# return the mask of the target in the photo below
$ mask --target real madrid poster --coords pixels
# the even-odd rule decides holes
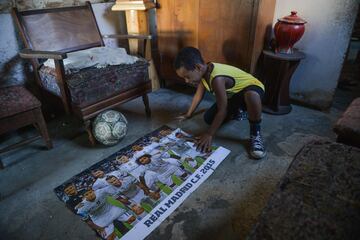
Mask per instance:
[[[179,129],[174,130],[165,126],[147,135],[82,172],[55,189],[56,194],[74,214],[78,215],[85,222],[100,236],[104,239],[143,239],[150,233],[184,201],[194,190],[210,176],[215,169],[226,157],[231,152],[223,147],[213,147],[210,153],[202,153],[196,150],[193,137]]]

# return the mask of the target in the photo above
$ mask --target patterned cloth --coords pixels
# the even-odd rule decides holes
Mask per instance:
[[[27,90],[21,86],[12,86],[8,87],[0,88],[0,118],[4,118],[23,112],[28,111],[41,106],[41,103]]]
[[[76,72],[80,70],[85,68],[92,67],[102,68],[111,65],[130,64],[134,64],[138,59],[138,57],[127,54],[125,48],[114,48],[103,46],[105,47],[96,47],[88,49],[67,53],[67,57],[63,61],[65,71],[72,72]],[[53,59],[49,59],[43,63],[45,67],[55,68],[55,63]]]
[[[270,239],[302,239],[360,239],[360,230],[359,226],[360,220],[360,149],[337,143],[321,140],[315,140],[304,147],[297,155],[279,185],[277,190],[273,194],[248,239],[252,240],[259,239],[263,240]]]
[[[100,69],[95,67],[86,68],[76,73],[66,74],[66,81],[71,97],[72,103],[81,107],[84,107],[109,97],[126,91],[144,84],[150,81],[148,75],[148,63],[145,59],[141,59],[133,64],[127,64],[108,66]],[[44,87],[49,91],[58,96],[60,96],[60,90],[57,84],[55,73],[55,69],[43,66],[42,66],[39,71],[41,81]]]

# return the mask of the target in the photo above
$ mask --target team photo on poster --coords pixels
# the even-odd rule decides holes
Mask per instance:
[[[198,185],[208,177],[214,169],[227,155],[226,151],[217,159],[208,158],[222,147],[213,147],[211,152],[203,153],[196,150],[193,137],[180,129],[172,129],[165,126],[145,136],[129,146],[119,151],[72,178],[54,190],[57,195],[71,211],[79,216],[104,239],[127,239],[127,235],[142,236],[146,237],[161,221],[179,206],[186,196],[196,189]]]

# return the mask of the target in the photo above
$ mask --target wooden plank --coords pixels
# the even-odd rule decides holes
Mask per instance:
[[[252,8],[253,8],[253,1],[251,0],[238,1],[226,0],[211,0],[213,1],[200,0],[199,37],[199,47],[206,61],[211,61],[230,64],[242,68],[246,67],[247,57],[247,49],[248,47]]]
[[[246,71],[251,71],[255,68],[257,60],[263,48],[266,29],[272,22],[276,0],[207,0],[158,0],[161,8],[157,10],[158,38],[158,46],[160,58],[159,65],[161,77],[170,80],[176,79],[176,74],[172,66],[173,60],[180,49],[186,46],[193,46],[199,48],[203,56],[205,61],[210,61],[229,64],[236,66]]]
[[[23,140],[19,142],[3,148],[4,149],[0,149],[0,154],[3,153],[10,151],[27,144],[35,141],[41,138],[41,136],[39,135],[35,136],[34,136],[30,138]]]
[[[80,107],[76,105],[73,105],[72,108],[73,112],[83,120],[87,120],[92,118],[104,110],[113,108],[121,104],[136,98],[145,94],[151,92],[151,84],[152,83],[148,82],[142,85],[126,91],[126,92],[115,94],[114,96],[110,97],[98,102],[85,107]]]
[[[89,44],[98,46],[102,46],[102,39],[97,29],[96,23],[94,22],[91,8],[86,9],[79,9],[75,11],[54,11],[22,16],[22,20],[31,44],[33,50],[61,51],[64,52],[64,49],[73,48]],[[75,35],[78,37],[71,37]]]
[[[185,46],[189,46],[198,47],[198,38],[199,0],[159,0],[160,7],[157,11],[158,44],[160,59],[160,73],[162,78],[176,80],[176,74],[173,68],[173,62],[178,51]]]
[[[107,35],[103,35],[102,37],[105,38],[109,38],[126,39],[142,39],[140,40],[148,39],[148,40],[152,39],[152,37],[151,35],[137,34],[111,34]]]
[[[126,13],[127,29],[129,34],[132,35],[138,34],[147,35],[149,34],[149,26],[148,11],[141,11],[127,10]],[[145,51],[144,57],[150,61],[149,70],[149,76],[152,82],[152,89],[155,90],[159,88],[160,82],[157,74],[156,69],[153,63],[151,55],[151,42],[146,40],[145,44],[141,45],[140,44],[141,41],[139,41],[136,39],[129,39],[129,49],[131,54],[137,54],[140,47],[142,51],[144,47],[144,53]]]
[[[32,112],[32,109],[29,110],[21,113],[20,113],[4,118],[0,119],[0,134],[2,134],[10,131],[15,130],[20,128],[31,124],[35,122]]]
[[[23,49],[21,50],[20,50],[19,54],[21,58],[41,58],[50,59],[61,60],[67,58],[67,54],[66,53],[50,51],[36,51],[29,49]]]
[[[249,70],[251,74],[255,73],[256,65],[263,49],[264,49],[264,45],[270,41],[272,30],[272,24],[274,15],[276,0],[259,0],[258,6],[254,15],[254,25],[252,28],[254,31],[250,42],[253,44],[249,48],[248,58],[250,61]]]

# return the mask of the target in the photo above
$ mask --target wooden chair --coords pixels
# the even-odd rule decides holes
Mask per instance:
[[[84,69],[75,74],[67,74],[64,68],[63,59],[67,58],[67,53],[97,47],[104,46],[103,37],[100,32],[90,3],[88,1],[85,6],[68,7],[62,8],[33,10],[20,12],[14,7],[12,14],[19,29],[26,48],[20,52],[20,56],[31,60],[37,82],[45,91],[61,99],[65,111],[75,115],[83,121],[91,143],[95,145],[95,140],[92,134],[90,120],[99,113],[107,109],[113,108],[120,104],[138,97],[142,95],[147,117],[151,115],[147,93],[151,92],[151,85],[148,72],[148,61],[142,58],[134,64],[110,66],[99,69],[93,67]],[[141,45],[139,55],[145,57],[147,41],[151,39],[151,35],[108,35],[107,38],[130,39],[137,39]],[[50,69],[41,64],[41,59],[53,59],[55,63],[55,69]]]
[[[21,86],[12,86],[10,87],[0,88],[0,134],[2,134],[32,124],[38,129],[41,135],[44,139],[46,143],[47,148],[50,149],[52,148],[52,142],[49,136],[46,124],[43,117],[41,110],[41,103],[29,92],[25,88]],[[40,138],[40,136],[36,136],[25,140],[2,149],[0,149],[0,153],[4,153],[18,147],[36,140]],[[0,159],[0,168],[4,167]]]

